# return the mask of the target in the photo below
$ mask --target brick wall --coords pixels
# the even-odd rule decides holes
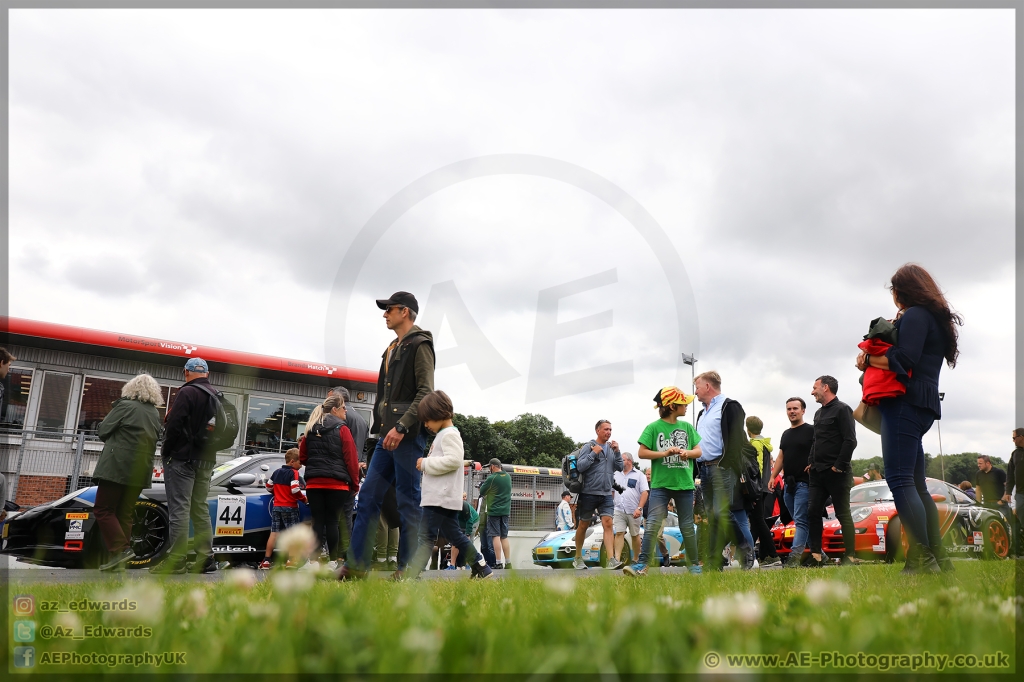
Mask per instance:
[[[21,475],[18,482],[15,502],[24,508],[30,507],[52,501],[65,495],[70,482],[68,476]]]

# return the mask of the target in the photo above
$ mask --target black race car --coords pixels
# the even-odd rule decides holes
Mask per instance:
[[[213,472],[208,500],[211,520],[214,530],[213,551],[217,560],[240,564],[260,561],[264,555],[270,530],[270,512],[272,496],[264,486],[271,474],[285,463],[282,453],[271,453],[239,457],[216,467]],[[78,490],[58,500],[23,511],[11,513],[2,525],[2,547],[0,553],[18,557],[19,561],[46,566],[70,568],[94,568],[104,562],[107,556],[93,513],[96,491],[95,486]],[[164,484],[155,481],[152,487],[143,491],[136,503],[131,542],[137,559],[128,564],[128,568],[145,568],[160,560],[168,548],[169,527]],[[300,501],[300,517],[304,522],[310,518],[308,507]]]

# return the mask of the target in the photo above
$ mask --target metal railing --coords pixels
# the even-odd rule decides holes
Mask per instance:
[[[509,530],[554,530],[556,526],[556,509],[561,500],[561,494],[563,487],[562,477],[541,473],[510,473],[512,481],[512,496],[509,523]],[[474,506],[479,496],[479,485],[490,473],[486,471],[471,471],[467,485],[470,499]]]
[[[91,474],[103,445],[93,433],[68,430],[56,430],[0,428],[0,471],[6,478],[6,499],[18,502],[19,495],[30,506],[61,497],[81,487],[91,484]]]

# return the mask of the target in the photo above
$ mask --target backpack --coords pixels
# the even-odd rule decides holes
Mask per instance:
[[[583,485],[583,474],[577,469],[577,463],[578,453],[575,451],[563,457],[562,466],[563,486],[573,494],[578,494],[582,491]]]
[[[226,400],[223,393],[206,384],[195,384],[210,396],[214,405],[213,414],[207,422],[204,432],[195,437],[206,451],[212,453],[231,447],[234,443],[239,430],[238,412],[234,404]]]
[[[758,462],[758,456],[756,448],[748,442],[741,447],[741,460],[739,468],[739,485],[742,496],[747,499],[756,500],[763,492],[761,471]]]

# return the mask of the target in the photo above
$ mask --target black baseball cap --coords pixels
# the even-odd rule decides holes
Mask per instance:
[[[406,307],[418,314],[418,302],[414,295],[408,292],[401,291],[394,293],[389,299],[377,299],[376,304],[380,309],[385,310],[396,305]]]

